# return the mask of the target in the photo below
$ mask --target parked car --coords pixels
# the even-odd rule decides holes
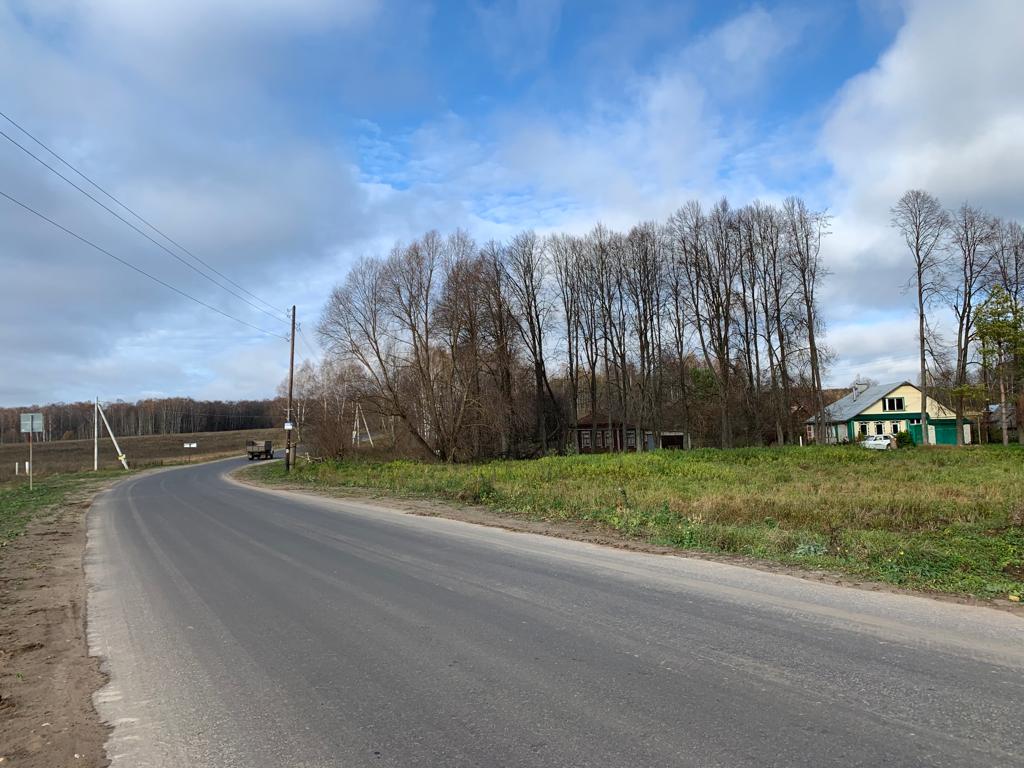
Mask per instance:
[[[861,447],[877,450],[891,450],[897,447],[895,437],[890,435],[872,435],[863,440],[859,443]]]

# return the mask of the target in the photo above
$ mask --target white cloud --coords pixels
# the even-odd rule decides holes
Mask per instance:
[[[558,30],[561,13],[562,0],[500,0],[488,4],[477,2],[473,6],[487,47],[493,57],[506,68],[509,73],[515,75],[538,67],[546,60],[550,44]]]
[[[875,310],[910,308],[912,299],[898,292],[911,273],[908,254],[889,224],[889,209],[906,189],[924,187],[952,208],[966,199],[999,215],[1022,218],[1019,178],[1024,177],[1024,77],[1024,46],[1020,45],[1024,22],[1024,4],[1011,0],[983,0],[966,4],[952,0],[916,0],[907,4],[905,21],[895,39],[872,69],[851,79],[840,92],[822,133],[821,147],[835,171],[830,184],[836,231],[824,246],[834,275],[825,298],[840,324]],[[863,357],[864,339],[885,339],[890,351],[875,350],[884,369],[897,360],[912,359],[915,348],[915,320],[908,312],[903,321],[865,321],[829,336],[844,366]],[[859,340],[852,329],[864,330]]]
[[[727,126],[722,116],[721,101],[757,85],[809,27],[813,18],[785,9],[772,13],[757,5],[714,29],[658,64],[652,72],[615,71],[616,79],[584,86],[590,97],[582,114],[574,111],[563,114],[519,108],[497,112],[486,124],[466,125],[463,119],[453,114],[419,131],[408,151],[412,185],[443,179],[447,188],[461,194],[478,216],[499,218],[507,226],[586,229],[599,219],[612,226],[628,227],[639,219],[664,217],[690,197],[712,198],[725,194],[744,198],[774,195],[758,178],[759,164],[771,163],[781,150],[781,134],[772,135],[763,149],[743,120],[733,117]],[[503,190],[501,205],[489,209],[476,204],[493,190]],[[485,128],[491,139],[479,137]]]
[[[770,11],[758,4],[749,10],[733,18],[716,28],[688,47],[683,58],[693,70],[700,72],[702,81],[717,91],[724,89],[731,95],[748,94],[761,84],[768,69],[779,57],[798,43],[813,20],[806,10],[800,12],[787,8]]]

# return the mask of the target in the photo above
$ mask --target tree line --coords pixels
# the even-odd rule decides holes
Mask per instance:
[[[273,400],[249,400],[241,401],[197,400],[179,397],[140,400],[133,403],[119,401],[104,405],[104,410],[115,434],[130,436],[188,433],[274,427],[282,423],[284,410],[280,402]],[[74,402],[15,408],[0,408],[0,443],[25,442],[28,436],[20,434],[20,413],[41,412],[44,418],[44,433],[34,439],[48,441],[92,438],[93,432],[93,402]]]
[[[963,443],[963,424],[969,409],[986,419],[988,403],[998,403],[999,429],[1003,444],[1009,443],[1011,414],[1024,415],[1024,230],[1018,222],[1000,219],[966,202],[954,210],[947,210],[936,197],[920,189],[907,191],[892,209],[892,224],[901,234],[911,256],[913,272],[909,283],[914,292],[918,323],[919,380],[925,397],[936,388],[949,394],[957,417],[957,441]],[[933,319],[937,311],[953,318],[951,333],[940,334]],[[1018,440],[1024,445],[1024,430],[1017,428]],[[927,429],[922,429],[922,439],[927,440]]]
[[[643,434],[670,431],[686,434],[693,445],[796,443],[808,417],[823,410],[829,397],[821,382],[832,353],[823,346],[819,295],[828,273],[821,258],[822,241],[829,232],[829,217],[794,196],[778,206],[759,202],[736,208],[724,198],[709,209],[690,201],[663,222],[647,221],[620,233],[598,224],[586,235],[519,233],[505,242],[476,243],[466,232],[429,232],[410,243],[396,244],[387,255],[360,259],[331,293],[317,328],[330,357],[322,366],[310,366],[298,388],[301,401],[317,402],[336,439],[329,451],[341,453],[349,442],[357,402],[370,415],[371,429],[403,437],[422,450],[446,460],[535,455],[575,449],[574,432],[583,423],[591,446],[601,446],[605,430],[619,431],[618,449],[641,450]]]

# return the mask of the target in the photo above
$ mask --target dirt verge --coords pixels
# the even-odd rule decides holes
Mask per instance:
[[[10,542],[0,553],[0,757],[3,767],[52,768],[63,766],[90,768],[109,765],[103,748],[110,730],[100,719],[92,703],[92,693],[106,683],[97,658],[89,657],[85,621],[87,591],[83,563],[86,535],[86,514],[97,487],[75,491],[61,507],[41,514],[29,524],[24,534]]]
[[[378,490],[351,487],[315,488],[299,483],[262,483],[236,470],[228,476],[236,482],[267,490],[281,490],[342,499],[348,498],[374,502],[410,514],[446,518],[513,531],[557,537],[644,553],[693,558],[726,563],[846,587],[871,591],[904,594],[950,602],[999,609],[1024,617],[1024,604],[1003,599],[983,600],[951,594],[904,589],[893,585],[856,578],[838,572],[823,570],[810,570],[793,565],[763,560],[736,554],[686,550],[654,544],[640,539],[630,538],[596,524],[522,519],[477,505],[458,504],[450,501],[387,495]]]

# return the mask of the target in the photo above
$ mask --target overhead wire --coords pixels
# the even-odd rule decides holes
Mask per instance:
[[[264,334],[288,341],[287,337],[260,327],[232,315],[184,291],[124,259],[81,235],[73,231],[23,202],[1,190],[0,195],[4,198],[74,238],[127,267],[172,291],[190,300],[227,318]]]
[[[272,312],[255,304],[225,285],[219,282],[143,231],[52,166],[4,131],[0,129],[0,135],[29,156],[129,227],[177,260],[203,277],[253,308],[280,322],[287,322],[280,314],[281,310],[246,289],[180,244],[105,189],[7,115],[0,111],[2,117],[111,200],[159,235],[225,281],[272,310]]]
[[[298,326],[298,331],[300,342],[317,362],[322,362],[323,356],[312,344],[305,335],[301,325]]]

